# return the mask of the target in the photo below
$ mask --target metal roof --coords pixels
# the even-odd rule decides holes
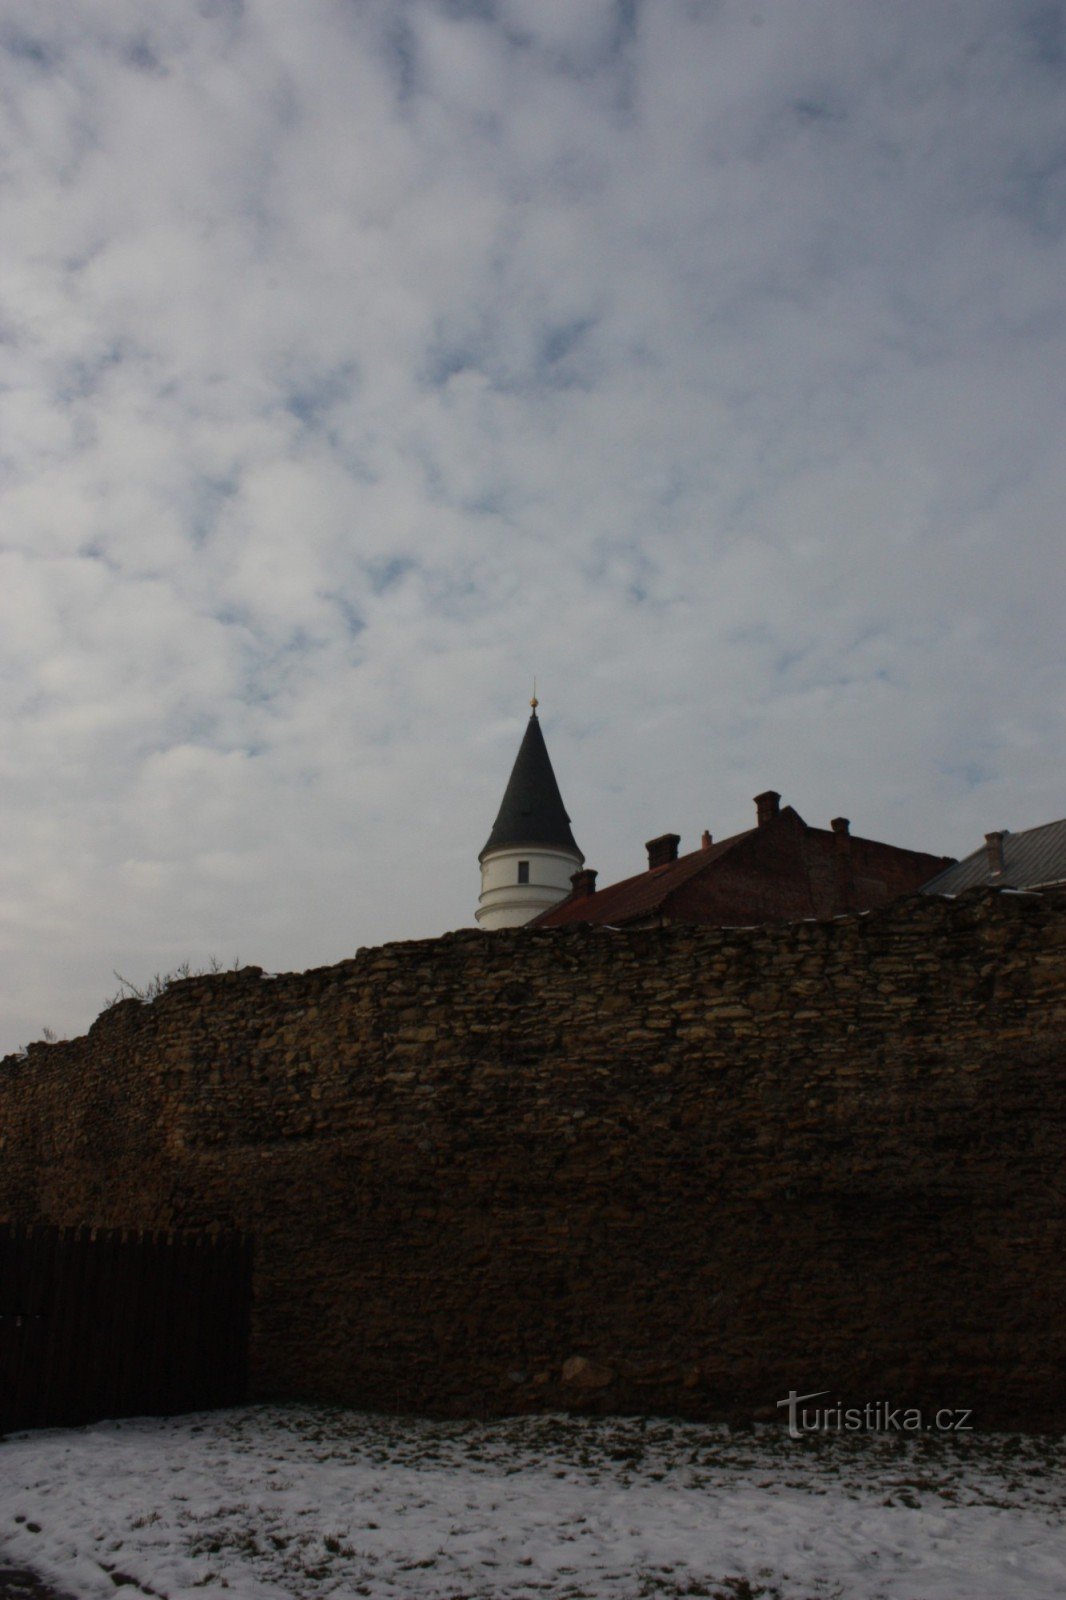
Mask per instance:
[[[1034,828],[1014,833],[1005,830],[1002,835],[1004,867],[999,873],[992,870],[987,844],[939,874],[922,887],[922,893],[953,895],[980,885],[987,884],[1011,888],[1033,888],[1066,882],[1066,818]]]
[[[479,858],[498,848],[539,845],[563,849],[574,853],[583,862],[584,858],[574,839],[536,713],[534,708],[517,755],[496,821]]]

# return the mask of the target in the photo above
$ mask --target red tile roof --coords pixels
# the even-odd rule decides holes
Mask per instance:
[[[570,897],[537,917],[529,926],[540,927],[556,927],[579,922],[605,924],[617,924],[652,915],[665,909],[666,903],[675,890],[687,883],[704,869],[721,858],[757,830],[752,829],[682,856],[663,866],[648,870],[579,898]]]

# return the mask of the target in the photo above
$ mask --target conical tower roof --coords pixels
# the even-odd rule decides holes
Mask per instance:
[[[537,845],[560,848],[572,852],[583,861],[583,856],[574,839],[534,707],[514,764],[498,815],[488,840],[479,857],[499,848]]]

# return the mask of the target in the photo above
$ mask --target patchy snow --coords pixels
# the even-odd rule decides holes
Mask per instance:
[[[0,1543],[6,1558],[33,1566],[82,1600],[133,1600],[144,1592],[178,1600],[287,1600],[358,1596],[387,1600],[521,1597],[525,1600],[636,1600],[640,1597],[722,1596],[806,1600],[1055,1600],[1066,1594],[1066,1546],[1062,1510],[1066,1441],[1010,1436],[836,1435],[792,1439],[776,1427],[735,1435],[722,1428],[642,1419],[589,1420],[552,1416],[479,1424],[381,1418],[322,1407],[255,1407],[169,1420],[138,1420],[21,1435],[0,1444]]]

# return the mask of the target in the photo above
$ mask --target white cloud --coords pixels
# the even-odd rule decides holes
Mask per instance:
[[[1061,139],[1064,45],[1057,8],[999,0],[870,8],[829,0],[792,8],[723,4],[417,0],[369,5],[13,0],[0,27],[3,258],[0,262],[0,678],[4,791],[0,940],[7,974],[4,1043],[87,1025],[114,979],[210,956],[302,967],[386,938],[429,934],[471,919],[477,863],[518,742],[532,673],[540,675],[545,727],[578,838],[603,881],[640,865],[641,840],[666,827],[727,833],[749,822],[750,795],[772,784],[814,822],[844,811],[859,833],[961,853],[991,825],[1026,826],[1063,813],[1060,617],[1066,171]]]

